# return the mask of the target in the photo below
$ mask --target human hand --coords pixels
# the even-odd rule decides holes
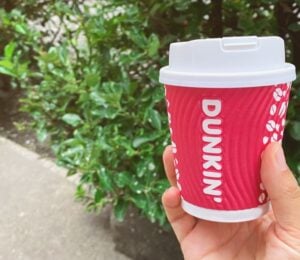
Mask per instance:
[[[169,221],[173,229],[180,244],[185,260],[216,259],[216,260],[239,259],[243,260],[252,259],[283,260],[293,259],[300,260],[300,189],[295,178],[287,166],[280,143],[271,143],[265,150],[262,155],[261,176],[262,181],[270,197],[272,208],[269,212],[259,219],[251,221],[238,223],[219,223],[198,219],[184,212],[180,204],[180,192],[176,186],[176,182],[172,151],[170,146],[166,147],[163,157],[165,171],[172,188],[167,189],[161,198]]]

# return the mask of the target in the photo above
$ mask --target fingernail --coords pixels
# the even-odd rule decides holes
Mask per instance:
[[[288,168],[285,158],[285,157],[282,147],[280,146],[278,150],[276,152],[276,158],[278,169],[280,169],[282,171],[286,171]]]

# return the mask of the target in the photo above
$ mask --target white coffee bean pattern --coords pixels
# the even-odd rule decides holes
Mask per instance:
[[[276,86],[273,92],[273,103],[270,108],[269,112],[270,116],[267,122],[266,123],[266,130],[267,130],[266,134],[263,138],[262,140],[265,145],[270,142],[274,142],[281,141],[283,136],[283,132],[285,121],[285,116],[288,104],[288,98],[287,93],[289,92],[290,84],[280,84]]]
[[[281,105],[280,109],[279,110],[279,116],[281,117],[285,114],[287,107],[287,102],[283,102]]]
[[[263,144],[266,145],[271,142],[281,142],[283,137],[285,122],[285,115],[287,110],[288,104],[288,95],[291,85],[292,84],[280,84],[275,86],[274,85],[273,98],[273,102],[269,110],[269,117],[266,123],[265,128],[266,129],[265,134],[262,139]],[[258,199],[259,203],[262,204],[266,203],[268,196],[266,191],[261,182],[260,187],[260,193]]]
[[[277,110],[277,106],[274,104],[273,104],[270,109],[270,115],[275,115],[275,114]]]
[[[279,87],[277,87],[273,93],[273,97],[275,101],[279,102],[283,96],[283,90]]]
[[[177,186],[180,191],[182,190],[182,188],[180,184],[180,173],[178,169],[178,166],[179,162],[176,156],[177,152],[176,142],[172,141],[172,152],[174,157],[174,161],[175,173],[177,182]],[[173,131],[171,125],[171,115],[169,111],[170,103],[167,98],[166,99],[166,103],[168,112],[167,113],[168,117],[168,121],[170,130],[170,134],[172,140],[173,138]],[[167,97],[166,93],[167,91],[165,87],[165,98],[166,96]]]

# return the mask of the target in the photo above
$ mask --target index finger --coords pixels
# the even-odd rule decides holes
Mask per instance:
[[[172,151],[172,147],[173,146],[169,145],[165,148],[163,155],[163,160],[165,172],[167,177],[169,181],[171,186],[177,186],[176,184],[176,180],[174,163],[174,159]]]

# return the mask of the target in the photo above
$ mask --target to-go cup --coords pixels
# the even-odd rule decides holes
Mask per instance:
[[[260,154],[269,142],[278,142],[282,141],[289,95],[292,81],[296,78],[295,67],[291,64],[285,63],[284,41],[278,37],[251,37],[230,37],[179,42],[170,44],[169,59],[169,65],[160,70],[160,80],[165,86],[167,108],[177,182],[178,187],[181,193],[183,209],[191,215],[208,220],[222,222],[235,222],[246,221],[258,218],[268,211],[269,205],[268,195],[260,179]]]

